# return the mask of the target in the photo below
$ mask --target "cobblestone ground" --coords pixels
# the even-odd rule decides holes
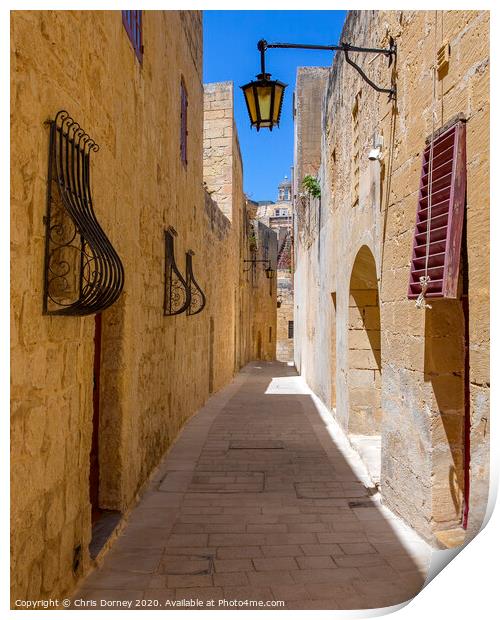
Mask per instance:
[[[139,504],[131,513],[126,527],[100,565],[85,581],[74,597],[73,605],[81,607],[80,599],[95,600],[98,608],[120,601],[163,607],[198,603],[198,608],[239,608],[246,609],[250,601],[261,601],[263,605],[293,609],[349,609],[383,607],[398,604],[411,598],[422,588],[430,558],[430,548],[377,500],[363,466],[327,413],[322,415],[313,398],[293,368],[281,363],[254,363],[247,365],[228,388],[211,398],[205,407],[191,420],[157,470]]]

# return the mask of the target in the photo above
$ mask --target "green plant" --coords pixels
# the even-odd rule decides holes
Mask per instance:
[[[257,250],[257,240],[256,235],[254,230],[252,229],[248,237],[250,251],[253,252]]]
[[[321,189],[318,180],[314,177],[310,175],[306,175],[303,179],[302,184],[303,187],[309,195],[315,198],[320,198],[321,194]]]

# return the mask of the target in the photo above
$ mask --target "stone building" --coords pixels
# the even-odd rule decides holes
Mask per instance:
[[[204,84],[203,174],[206,192],[241,232],[239,262],[234,264],[239,273],[240,284],[237,303],[239,307],[238,321],[240,326],[236,333],[239,355],[236,371],[249,359],[275,360],[276,356],[276,279],[267,277],[265,270],[268,261],[274,273],[276,269],[276,234],[266,225],[259,225],[255,205],[243,194],[242,181],[242,167],[240,150],[234,117],[234,86],[232,82]],[[236,211],[232,206],[236,199],[241,206]]]
[[[217,94],[204,100],[202,77],[202,25],[200,11],[14,11],[11,18],[11,194],[12,198],[11,259],[11,383],[11,521],[12,541],[11,586],[13,599],[35,599],[65,596],[106,551],[154,469],[186,420],[251,357],[273,358],[275,333],[276,281],[260,272],[251,283],[242,260],[251,255],[251,226],[242,187],[242,169],[231,101]],[[259,252],[272,252],[274,232],[261,229]],[[209,124],[222,117],[225,130],[221,138]],[[209,170],[221,154],[217,184]],[[52,210],[47,211],[47,190]]]
[[[278,186],[278,198],[276,202],[266,201],[258,204],[257,215],[258,219],[274,230],[278,236],[277,277],[277,328],[276,359],[285,362],[293,362],[293,336],[294,332],[293,287],[293,220],[292,197],[292,184],[286,175]]]
[[[392,36],[397,46],[397,58],[390,67],[386,56],[350,54],[375,84],[398,89],[393,99],[372,89],[338,52],[330,68],[298,68],[295,95],[295,170],[294,201],[296,220],[295,323],[295,359],[297,368],[335,416],[370,467],[374,484],[379,484],[384,503],[435,546],[453,546],[474,535],[480,528],[488,499],[489,423],[489,284],[488,261],[489,217],[489,13],[484,11],[350,11],[340,39],[356,46],[388,48]],[[458,288],[453,294],[440,295],[441,278],[460,266]],[[314,199],[303,190],[302,179],[307,173],[316,177],[321,187],[321,199]],[[436,151],[436,210],[430,217],[427,193]],[[424,273],[431,278],[424,309],[416,307],[415,298],[421,290],[418,277]],[[459,196],[467,178],[462,238]],[[452,212],[443,211],[447,208],[451,183],[456,191]],[[452,229],[442,222],[448,217],[459,223]],[[452,243],[447,236],[451,229],[458,231]],[[448,261],[445,275],[440,259]]]

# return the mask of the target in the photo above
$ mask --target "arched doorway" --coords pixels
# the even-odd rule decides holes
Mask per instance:
[[[372,253],[367,246],[362,246],[356,257],[351,274],[349,296],[348,361],[348,373],[349,411],[348,430],[350,434],[361,435],[380,435],[382,414],[381,405],[381,352],[380,315],[378,285],[375,261]]]

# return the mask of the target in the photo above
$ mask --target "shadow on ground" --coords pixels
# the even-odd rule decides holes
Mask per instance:
[[[334,437],[294,369],[279,363],[254,362],[245,367],[230,386],[218,394],[189,422],[155,474],[148,490],[128,520],[128,525],[104,559],[103,565],[88,577],[74,597],[73,608],[89,608],[88,601],[96,601],[95,609],[125,605],[147,609],[185,607],[230,609],[265,608],[310,609],[365,609],[397,605],[412,598],[422,588],[430,558],[430,548],[378,502],[358,459],[339,447],[343,439]]]

